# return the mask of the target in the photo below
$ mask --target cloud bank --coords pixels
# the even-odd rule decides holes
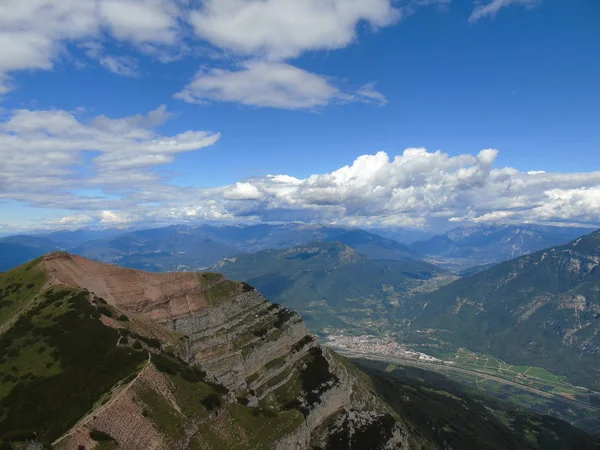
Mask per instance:
[[[526,172],[508,167],[496,167],[497,149],[484,149],[476,155],[462,154],[452,156],[441,151],[430,152],[422,148],[410,148],[391,156],[384,152],[365,155],[331,173],[315,174],[302,179],[290,174],[268,174],[209,189],[173,185],[161,173],[181,153],[199,151],[217,142],[220,134],[201,130],[191,130],[172,136],[162,135],[155,130],[172,116],[162,105],[146,114],[120,118],[84,117],[62,110],[14,110],[0,124],[0,199],[16,201],[35,207],[73,211],[47,225],[57,227],[90,225],[107,226],[152,222],[167,223],[208,220],[292,221],[343,223],[355,225],[427,226],[434,223],[512,221],[517,222],[598,224],[600,213],[600,172],[578,173],[554,173],[532,170]]]

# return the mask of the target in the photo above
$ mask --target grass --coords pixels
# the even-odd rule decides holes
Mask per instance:
[[[46,281],[46,276],[39,266],[40,259],[36,259],[15,269],[0,275],[0,329],[4,325],[9,323],[35,296]]]
[[[482,381],[482,375],[463,373],[447,370],[442,366],[429,365],[427,370],[439,373],[463,384],[469,389],[475,389],[470,393],[479,392],[488,396],[511,403],[525,409],[539,414],[550,415],[566,421],[592,434],[600,435],[600,413],[591,411],[582,406],[578,406],[558,398],[547,398],[525,390],[525,386],[521,388],[490,379]],[[575,394],[581,394],[581,388],[573,387],[568,387],[563,382],[561,387],[553,387],[549,385],[544,385],[546,391],[567,394],[571,397]],[[503,363],[507,369],[510,364]],[[534,387],[539,388],[538,383]]]
[[[303,423],[303,417],[299,411],[286,411],[279,414],[248,407],[240,404],[227,404],[223,398],[223,391],[216,386],[200,381],[190,381],[182,377],[183,370],[178,370],[175,374],[165,373],[172,388],[173,398],[180,409],[180,413],[160,394],[146,386],[136,386],[136,400],[147,416],[166,437],[173,446],[185,435],[185,431],[200,421],[207,421],[192,438],[189,444],[191,449],[200,447],[200,443],[211,448],[246,449],[270,449],[275,441],[297,429]],[[210,423],[218,418],[219,425],[215,426]]]
[[[561,408],[559,403],[491,380],[485,381],[485,393],[489,394],[494,390],[494,398],[482,394],[481,390],[462,385],[468,380],[473,387],[475,376],[451,372],[451,379],[428,370],[405,366],[400,366],[390,372],[385,371],[388,363],[359,360],[359,364],[372,377],[378,393],[385,398],[398,414],[410,424],[415,424],[422,433],[441,448],[448,447],[466,449],[547,449],[595,449],[599,443],[572,426],[546,415],[550,408]],[[537,406],[538,414],[527,413],[514,405],[496,400],[505,397],[516,398],[523,394],[521,406]],[[525,401],[543,403],[539,405],[525,405]],[[563,405],[561,413],[567,414],[568,406]],[[443,368],[436,368],[436,372],[443,373]]]
[[[455,364],[467,368],[477,370],[498,377],[502,378],[549,392],[564,393],[582,393],[587,391],[584,389],[575,387],[566,381],[564,377],[560,377],[542,368],[533,366],[519,366],[511,365],[491,355],[482,354],[478,354],[462,348],[456,352],[454,360]]]
[[[527,373],[527,377],[534,377],[544,381],[549,381],[555,383],[565,384],[563,380],[559,377],[553,374],[542,368],[536,367],[530,367]]]
[[[26,314],[22,315],[6,333],[0,337],[0,349],[3,377],[7,375],[16,378],[16,382],[2,383],[0,394],[0,434],[17,428],[35,431],[42,442],[51,442],[65,432],[90,410],[97,401],[118,382],[137,370],[140,363],[146,359],[146,354],[127,347],[117,347],[118,331],[104,326],[101,321],[92,317],[95,307],[90,304],[87,292],[68,289],[55,289],[46,291]]]
[[[204,294],[208,304],[212,306],[220,304],[225,299],[231,298],[237,294],[239,290],[240,286],[238,282],[229,280],[223,277],[221,281],[216,283],[204,292]]]

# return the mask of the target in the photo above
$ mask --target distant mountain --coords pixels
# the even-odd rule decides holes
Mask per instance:
[[[435,257],[469,260],[475,263],[490,263],[504,261],[537,251],[548,247],[565,244],[571,240],[593,231],[593,229],[574,227],[563,227],[532,225],[479,224],[458,227],[444,234],[435,236],[427,240],[414,242],[410,247],[423,254]]]
[[[348,330],[354,328],[381,331],[389,328],[388,318],[406,293],[422,286],[444,272],[433,265],[419,261],[374,260],[339,242],[314,241],[309,243],[283,250],[267,250],[251,254],[241,254],[223,260],[211,269],[223,273],[229,277],[245,281],[259,289],[269,299],[299,311],[313,331],[337,329]],[[365,245],[362,240],[363,234],[345,236]]]
[[[141,230],[126,233],[111,239],[92,240],[68,249],[73,253],[101,261],[120,264],[127,267],[155,272],[196,270],[210,266],[217,260],[239,252],[235,245],[215,240],[200,230],[184,226],[172,226],[164,228]]]
[[[405,244],[411,244],[417,241],[421,241],[429,239],[435,236],[436,233],[422,229],[405,227],[369,227],[365,229],[370,232],[396,241]]]
[[[224,226],[218,227],[206,225],[195,228],[199,232],[204,233],[212,238],[235,245],[243,252],[254,252],[269,249],[283,249],[317,240],[331,242],[341,242],[375,259],[411,260],[420,259],[421,255],[406,245],[398,242],[361,229],[307,224],[284,224],[282,225],[259,225],[243,227],[235,226]]]
[[[69,248],[92,240],[111,239],[126,233],[129,230],[124,230],[116,228],[111,228],[103,230],[91,230],[87,229],[71,230],[61,230],[43,234],[38,234],[36,236],[48,239],[55,243],[63,248]]]
[[[23,249],[22,257],[36,257],[55,249],[64,249],[70,252],[101,261],[154,272],[199,270],[209,267],[224,258],[241,253],[288,248],[315,240],[342,242],[375,259],[408,260],[421,260],[421,255],[406,245],[360,229],[298,224],[268,225],[263,224],[250,226],[224,226],[204,225],[193,227],[182,225],[151,229],[128,231],[115,229],[98,231],[90,230],[62,231],[33,236],[11,236],[19,242],[27,240],[50,243],[36,250],[32,248]],[[13,263],[6,257],[4,271],[26,261],[21,258]]]
[[[16,235],[7,237],[0,239],[0,272],[4,272],[42,255],[60,248],[57,244],[47,239],[41,237]]]
[[[554,373],[566,376],[574,383],[597,389],[600,385],[600,230],[561,246],[553,247],[497,265],[479,273],[460,279],[433,292],[407,299],[397,319],[409,324],[413,330],[429,330],[426,334],[420,333],[417,340],[429,350],[444,351],[464,347],[477,352],[492,354],[512,364],[542,367]]]
[[[323,240],[329,242],[333,241],[342,243],[373,259],[404,261],[408,261],[421,259],[421,255],[406,245],[390,239],[359,229],[345,230],[338,234],[337,230],[331,228]]]

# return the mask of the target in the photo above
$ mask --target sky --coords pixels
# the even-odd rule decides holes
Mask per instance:
[[[600,3],[593,0],[183,0],[5,0],[0,3],[0,231],[211,222],[315,222],[350,225],[443,229],[463,224],[502,222],[600,226]]]

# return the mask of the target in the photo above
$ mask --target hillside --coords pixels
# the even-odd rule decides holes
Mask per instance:
[[[404,323],[403,331],[428,330],[428,333],[413,334],[405,339],[415,339],[431,352],[453,351],[458,347],[464,347],[474,351],[493,355],[515,365],[538,366],[567,377],[571,382],[596,389],[600,387],[600,244],[600,230],[563,245],[550,248],[500,264],[484,271],[458,280],[435,291],[408,299],[397,317]]]
[[[414,242],[411,246],[414,250],[426,255],[465,264],[482,264],[499,262],[511,259],[550,247],[564,244],[594,230],[575,227],[559,227],[524,224],[520,225],[494,224],[465,225],[426,240]]]
[[[0,439],[14,443],[32,438],[58,449],[99,448],[142,449],[293,448],[326,447],[333,433],[368,433],[378,448],[386,443],[397,448],[413,448],[427,442],[417,434],[410,435],[405,425],[385,403],[371,393],[368,380],[343,359],[315,343],[297,314],[266,301],[258,292],[246,284],[230,281],[215,273],[154,274],[111,266],[64,253],[55,253],[1,275],[0,334],[2,388],[0,392]],[[351,426],[340,430],[338,423]]]
[[[315,241],[310,243],[284,250],[268,250],[251,254],[241,254],[224,260],[211,268],[232,278],[244,280],[258,289],[268,298],[301,313],[311,330],[315,332],[341,330],[368,330],[375,333],[389,329],[389,318],[403,295],[445,275],[443,271],[430,264],[418,261],[384,261],[374,260],[341,243]]]
[[[361,370],[370,375],[377,393],[381,396],[403,417],[412,423],[420,423],[427,439],[442,447],[465,450],[478,450],[482,449],[495,450],[539,448],[546,450],[562,450],[570,449],[585,450],[597,449],[599,444],[583,432],[561,420],[546,415],[526,413],[510,404],[482,394],[477,388],[469,388],[441,374],[413,367],[363,360],[352,360]]]

